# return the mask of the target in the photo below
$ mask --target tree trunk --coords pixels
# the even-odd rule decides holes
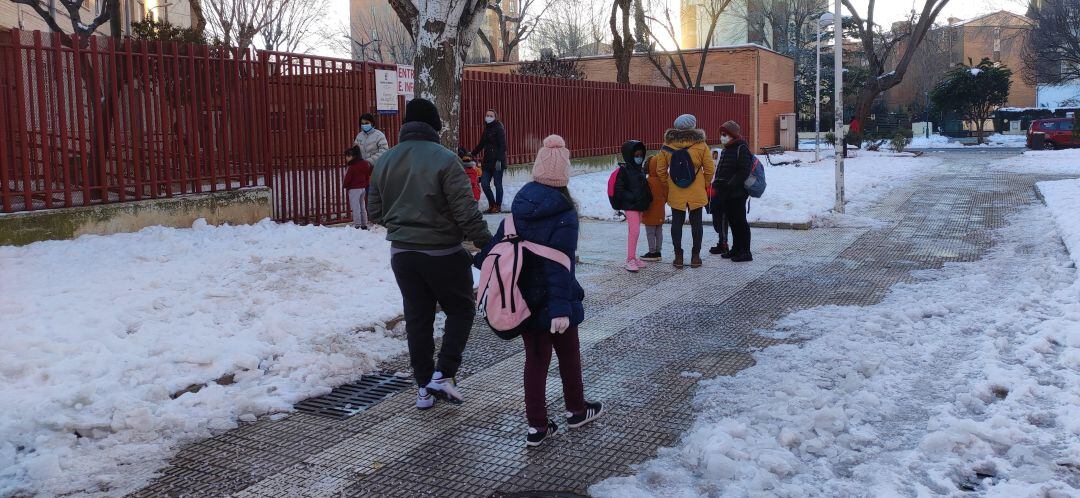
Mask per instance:
[[[204,12],[202,8],[201,0],[191,0],[189,2],[192,20],[191,28],[199,37],[203,37],[205,33],[206,20]]]
[[[440,132],[440,140],[444,146],[456,151],[459,141],[460,109],[460,98],[464,60],[448,41],[434,47],[418,46],[415,62],[416,69],[415,92],[417,96],[432,101],[438,110],[443,126]]]
[[[856,102],[853,115],[851,120],[858,120],[861,126],[860,133],[865,134],[865,124],[871,112],[874,101],[881,92],[875,89],[872,85],[865,85],[859,92],[856,97]]]

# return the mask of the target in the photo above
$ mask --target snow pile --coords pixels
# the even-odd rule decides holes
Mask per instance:
[[[381,234],[355,230],[263,222],[253,226],[211,227],[200,219],[192,229],[148,228],[137,233],[82,237],[73,241],[42,242],[23,247],[0,247],[0,329],[0,397],[8,407],[0,421],[0,495],[96,492],[116,497],[136,488],[177,446],[269,413],[291,410],[293,403],[324,392],[375,368],[377,361],[404,350],[404,342],[383,332],[381,323],[401,314],[400,296],[389,268],[389,249]],[[182,392],[192,386],[202,387],[196,392]]]
[[[812,163],[813,153],[789,152],[783,156],[803,160],[798,167],[789,165],[773,167],[766,166],[767,188],[763,198],[751,200],[748,221],[755,222],[805,223],[828,214],[834,205],[834,165],[831,160]],[[893,189],[906,183],[918,176],[931,171],[941,163],[941,159],[932,157],[895,157],[891,153],[862,151],[856,156],[845,161],[846,192],[850,210],[858,211]],[[614,220],[621,219],[611,207],[607,195],[607,184],[611,171],[605,171],[571,177],[569,188],[582,216],[602,220]],[[521,185],[506,186],[505,207],[509,207]],[[704,219],[711,220],[710,215],[706,214]]]
[[[1040,182],[1036,185],[1052,214],[1053,219],[1064,242],[1075,262],[1080,266],[1080,215],[1080,179]]]
[[[911,142],[907,147],[911,149],[932,148],[952,148],[975,147],[1026,147],[1026,135],[1013,135],[995,134],[989,135],[981,145],[967,145],[957,140],[940,135],[934,134],[929,137],[919,136],[913,137]]]
[[[795,313],[778,322],[767,334],[800,338],[802,343],[773,346],[755,354],[756,364],[736,375],[704,381],[695,403],[700,415],[678,447],[662,450],[658,458],[640,466],[638,475],[609,479],[590,488],[592,496],[613,497],[666,496],[943,496],[975,491],[987,496],[1078,496],[1080,457],[1080,289],[1073,264],[1064,255],[1045,209],[1033,208],[1020,213],[998,235],[1000,243],[982,260],[919,273],[920,282],[897,285],[880,304],[867,307],[827,306]],[[1076,203],[1060,209],[1080,210]]]
[[[1062,174],[1071,175],[1080,175],[1080,148],[1051,151],[1025,150],[1023,154],[998,161],[993,164],[995,168],[1028,173]]]

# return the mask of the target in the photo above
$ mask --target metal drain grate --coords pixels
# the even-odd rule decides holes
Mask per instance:
[[[362,377],[358,382],[342,385],[325,395],[305,400],[295,405],[296,411],[337,419],[344,419],[363,411],[388,398],[412,386],[412,379],[408,377],[399,377],[392,374],[376,373]]]

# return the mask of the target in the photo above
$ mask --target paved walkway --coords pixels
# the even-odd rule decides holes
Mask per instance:
[[[655,264],[635,276],[618,268],[624,246],[624,225],[612,223],[587,223],[583,228],[579,276],[587,291],[587,320],[580,331],[587,397],[605,401],[610,413],[588,428],[564,434],[535,450],[523,448],[522,347],[519,341],[500,341],[481,324],[474,328],[460,380],[468,402],[460,407],[443,405],[423,414],[413,408],[414,391],[403,392],[349,419],[334,420],[298,413],[278,421],[262,420],[182,449],[161,476],[137,496],[489,496],[528,490],[585,492],[588,486],[606,477],[631,473],[634,465],[654,456],[659,447],[674,445],[693,418],[691,403],[697,380],[681,373],[698,371],[705,377],[729,375],[753,364],[753,352],[776,342],[754,332],[793,311],[826,304],[871,304],[879,301],[892,284],[907,279],[911,270],[940,267],[944,262],[976,260],[991,243],[989,230],[1002,225],[1008,213],[1034,201],[1035,176],[986,171],[984,165],[1002,155],[945,154],[949,159],[937,172],[886,196],[869,215],[883,223],[819,228],[810,231],[754,230],[754,263],[737,265],[707,255],[705,268],[676,271],[667,264]],[[552,414],[562,413],[558,374],[554,367],[548,383]],[[407,371],[407,360],[401,357],[387,368]]]

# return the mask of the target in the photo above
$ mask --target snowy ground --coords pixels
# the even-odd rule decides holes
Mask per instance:
[[[995,234],[998,243],[981,261],[946,265],[943,269],[917,273],[917,282],[897,285],[880,304],[867,307],[828,306],[793,313],[762,334],[797,339],[796,344],[776,346],[755,353],[756,364],[734,376],[703,380],[695,404],[699,416],[678,447],[662,450],[658,458],[641,466],[637,475],[606,480],[589,489],[595,497],[666,496],[957,496],[969,491],[996,497],[1080,497],[1080,289],[1075,264],[1062,249],[1058,229],[1073,249],[1079,242],[1080,183],[1075,180],[1042,185],[1050,209],[1035,206],[1015,215],[1008,226]]]
[[[822,155],[822,161],[814,164],[812,152],[789,152],[776,158],[782,161],[798,159],[802,162],[798,166],[792,165],[769,166],[764,156],[760,157],[766,168],[767,188],[763,198],[751,200],[748,220],[754,222],[807,223],[827,215],[834,205],[834,165],[831,152]],[[930,173],[942,160],[935,157],[915,157],[884,152],[860,151],[857,157],[848,158],[845,163],[846,190],[849,213],[856,213],[888,192],[923,174]],[[582,216],[602,220],[616,219],[616,211],[611,209],[607,194],[607,183],[610,171],[573,176],[569,187]],[[504,206],[508,209],[521,184],[506,186]]]
[[[389,250],[382,233],[263,222],[252,226],[212,227],[197,222],[193,229],[147,228],[137,233],[82,237],[73,241],[42,242],[23,247],[0,246],[0,316],[4,316],[0,338],[0,397],[7,407],[0,419],[0,497],[18,493],[49,495],[98,490],[101,495],[116,496],[132,490],[167,458],[178,444],[202,438],[265,414],[291,410],[293,403],[324,392],[375,368],[377,361],[404,351],[404,340],[382,329],[382,323],[401,314],[401,301],[389,267]],[[174,397],[192,385],[206,387]]]
[[[1054,174],[1073,174],[1080,175],[1080,148],[1052,151],[1025,150],[1022,155],[1013,156],[995,163],[994,167],[1011,171]]]
[[[912,149],[935,148],[952,148],[975,147],[977,145],[966,145],[958,140],[935,134],[928,137],[920,136],[914,137],[908,147]],[[977,147],[1026,147],[1026,135],[1015,135],[993,134],[988,136],[985,142]],[[814,147],[814,139],[799,140],[800,150],[812,152]],[[833,146],[822,141],[820,146],[824,149],[831,149]],[[891,148],[886,141],[885,148]]]

